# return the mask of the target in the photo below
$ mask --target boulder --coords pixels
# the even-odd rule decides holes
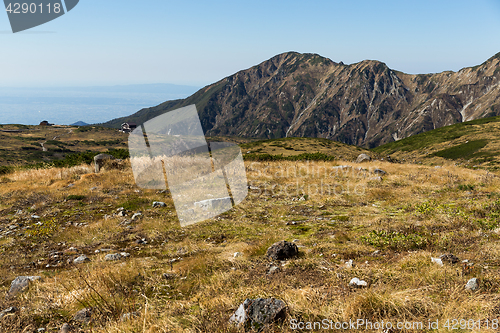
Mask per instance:
[[[100,170],[104,164],[106,160],[110,160],[115,159],[114,157],[108,154],[99,154],[94,157],[95,173],[99,173]]]
[[[90,258],[89,258],[85,255],[81,255],[72,261],[74,262],[72,263],[78,264],[91,261]]]
[[[64,323],[61,328],[59,332],[60,333],[67,333],[74,332],[74,328],[67,323]]]
[[[152,203],[152,207],[154,208],[161,207],[166,207],[166,204],[164,202],[160,202],[155,201]]]
[[[349,282],[349,286],[354,287],[366,287],[368,286],[367,282],[358,278],[354,278]]]
[[[41,279],[41,277],[39,276],[17,276],[11,283],[10,290],[9,288],[8,296],[12,297],[18,294],[23,291],[29,286],[30,282],[35,281]]]
[[[293,257],[297,255],[298,253],[298,248],[296,244],[289,242],[285,241],[281,241],[275,243],[268,248],[266,255],[270,258],[274,260],[285,260]]]
[[[264,299],[259,298],[257,299],[246,299],[231,317],[229,321],[237,326],[255,330],[259,332],[263,330],[267,325],[284,320],[287,312],[287,306],[282,300],[271,298]]]
[[[357,157],[356,162],[357,163],[367,162],[371,160],[371,157],[369,155],[362,153],[364,154],[361,154]]]
[[[460,261],[459,258],[452,254],[444,254],[440,256],[440,258],[442,261],[442,262],[450,264],[455,264],[459,262]]]
[[[90,323],[91,320],[92,310],[91,308],[84,308],[76,313],[73,318],[73,320],[83,323],[87,324]]]
[[[381,176],[386,175],[387,172],[381,169],[377,168],[372,172],[375,174],[377,174]]]
[[[478,289],[479,287],[478,279],[477,278],[473,278],[469,280],[468,281],[465,287],[468,290],[474,291]]]

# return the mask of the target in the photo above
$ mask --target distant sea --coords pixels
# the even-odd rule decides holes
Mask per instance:
[[[0,88],[0,124],[14,124],[37,125],[45,119],[50,123],[64,125],[70,124],[80,121],[90,124],[105,122],[115,118],[130,115],[144,108],[155,106],[169,100],[185,98],[197,91],[199,87],[168,84],[142,84],[136,85],[81,87],[27,88]]]

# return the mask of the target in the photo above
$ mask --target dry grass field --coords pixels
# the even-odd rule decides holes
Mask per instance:
[[[0,319],[0,332],[35,332],[42,327],[47,332],[58,332],[64,322],[71,323],[79,332],[242,332],[227,321],[245,298],[274,297],[286,302],[289,311],[285,321],[266,328],[264,332],[293,332],[292,322],[368,320],[382,322],[423,322],[424,330],[415,326],[393,332],[446,332],[445,323],[454,319],[474,320],[475,330],[453,330],[464,332],[493,332],[492,321],[500,318],[500,195],[498,174],[462,168],[449,164],[438,167],[377,161],[360,164],[340,161],[330,162],[246,162],[246,166],[250,189],[244,202],[216,218],[181,228],[168,192],[140,189],[135,186],[130,164],[120,170],[110,169],[94,175],[91,166],[16,171],[0,178],[0,311],[15,305],[19,310]],[[265,256],[268,246],[282,239],[299,245],[299,256],[282,262],[273,262]],[[28,290],[14,297],[5,297],[15,276],[39,275],[41,279],[30,284]],[[93,310],[91,323],[82,323],[72,319],[76,312],[90,306]],[[460,259],[459,263],[438,265],[430,259],[452,253]],[[104,261],[105,254],[127,252],[131,256],[115,261]],[[356,276],[369,284],[363,288],[349,287],[349,281]],[[473,277],[478,278],[479,290],[466,290],[465,285]],[[84,253],[91,261],[75,265],[72,261]],[[439,320],[439,330],[426,329],[429,321]],[[381,180],[373,173],[376,167],[386,171]],[[152,208],[152,201],[164,201],[167,207]],[[141,211],[143,215],[131,220],[132,214]],[[274,264],[278,269],[268,274]]]

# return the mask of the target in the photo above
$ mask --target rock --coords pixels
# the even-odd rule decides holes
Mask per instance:
[[[136,213],[132,215],[131,219],[133,220],[137,219],[142,216],[142,212],[136,212]]]
[[[459,262],[460,261],[459,258],[452,254],[444,254],[440,256],[441,261],[450,264],[455,264]]]
[[[370,254],[373,256],[378,256],[380,254],[380,250],[377,250],[372,253]]]
[[[76,313],[73,318],[73,320],[87,324],[90,323],[91,320],[92,310],[91,308],[84,308]]]
[[[378,168],[374,170],[373,173],[382,176],[387,174],[387,172],[381,169],[378,169]]]
[[[220,209],[226,207],[230,207],[232,206],[231,199],[230,197],[222,197],[224,198],[209,199],[197,202],[194,203],[194,206],[200,208],[204,210],[215,209]]]
[[[60,333],[67,333],[72,332],[74,331],[73,327],[68,324],[69,323],[64,323],[59,332]]]
[[[439,266],[443,266],[443,263],[441,259],[439,258],[435,258],[431,257],[431,262],[438,264]]]
[[[119,260],[123,257],[122,256],[120,253],[115,253],[111,254],[107,254],[104,258],[104,260],[108,261],[112,261]]]
[[[371,159],[371,157],[366,154],[362,153],[364,154],[361,154],[357,157],[356,162],[356,163],[360,163],[370,161]]]
[[[81,255],[72,261],[74,262],[72,263],[78,264],[91,261],[90,258],[89,258],[85,255]]]
[[[166,204],[164,202],[160,202],[154,201],[156,202],[153,202],[152,206],[153,208],[162,207],[166,207]]]
[[[368,285],[366,281],[358,279],[359,278],[354,278],[349,282],[349,286],[354,287],[367,287]]]
[[[117,215],[120,217],[124,217],[127,216],[126,211],[124,210],[120,210],[122,211],[119,211]]]
[[[99,154],[94,157],[95,171],[95,173],[99,173],[100,170],[104,164],[106,160],[114,159],[114,157],[108,154]]]
[[[10,307],[0,312],[0,319],[1,319],[5,316],[9,314],[12,314],[18,311],[18,308],[16,307]]]
[[[474,291],[478,289],[479,287],[478,279],[477,278],[473,278],[469,280],[468,281],[465,287],[468,290]]]
[[[17,276],[11,283],[10,290],[9,288],[8,296],[12,297],[23,291],[28,287],[30,282],[35,281],[41,279],[41,277],[39,276]]]
[[[130,254],[126,252],[121,252],[120,255],[125,258],[130,256]]]
[[[275,266],[272,266],[269,270],[267,274],[269,274],[269,275],[279,271],[279,267]]]
[[[285,241],[281,241],[275,243],[268,248],[266,255],[272,259],[275,260],[283,260],[288,259],[297,255],[298,253],[298,248],[296,244],[289,242]]]
[[[235,252],[233,255],[234,259],[235,258],[239,257],[243,255],[241,252]]]
[[[246,299],[239,307],[229,320],[230,322],[246,329],[252,329],[260,332],[268,325],[272,323],[284,320],[287,312],[287,306],[282,300],[271,298],[264,299],[260,298],[256,299]]]
[[[137,244],[142,245],[146,245],[147,243],[147,241],[144,237],[143,239],[139,239],[135,241]]]
[[[351,259],[347,261],[346,262],[345,264],[346,268],[352,268],[354,265],[353,260]]]
[[[44,328],[39,328],[38,327],[37,332],[42,333],[40,332],[44,332],[47,330]]]

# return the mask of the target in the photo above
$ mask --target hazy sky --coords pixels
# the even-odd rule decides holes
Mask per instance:
[[[352,63],[367,59],[382,60],[394,69],[410,73],[423,73],[456,70],[481,63],[500,50],[500,0],[381,1],[329,0],[306,1],[282,0],[223,1],[115,0],[80,0],[79,4],[67,14],[51,22],[24,32],[12,34],[6,13],[0,14],[0,86],[36,86],[138,84],[143,83],[172,83],[202,86],[259,63],[279,53],[290,51],[317,53],[338,62]]]

